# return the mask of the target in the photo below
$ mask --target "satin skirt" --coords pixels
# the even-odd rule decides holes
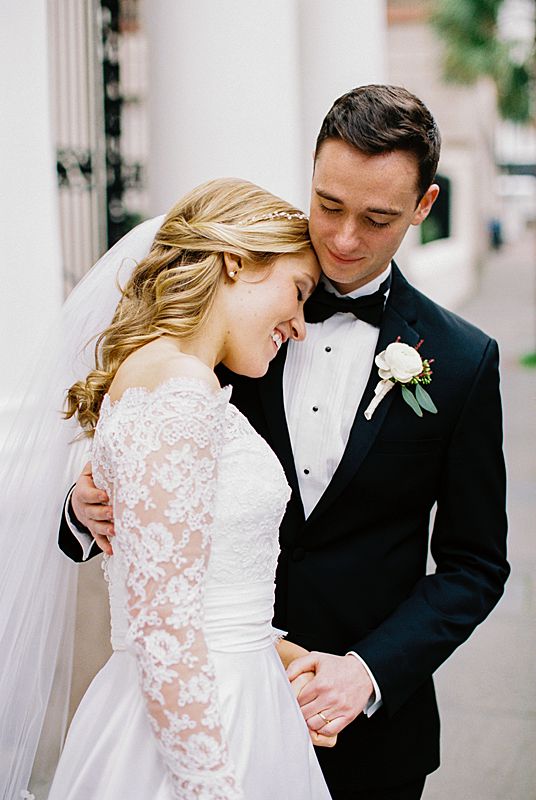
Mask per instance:
[[[266,587],[244,587],[237,593],[220,588],[207,594],[207,640],[215,669],[221,716],[235,770],[246,800],[329,800],[330,796],[319,766],[304,720],[272,641],[271,607],[267,602]],[[135,657],[120,645],[116,634],[114,646],[118,648],[90,685],[73,719],[48,800],[116,800],[123,797],[132,800],[172,800],[173,796],[164,765],[148,720],[139,684]]]

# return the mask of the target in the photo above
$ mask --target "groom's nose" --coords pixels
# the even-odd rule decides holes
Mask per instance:
[[[348,218],[339,223],[334,238],[334,244],[338,255],[345,257],[350,257],[355,254],[359,247],[361,242],[360,235],[354,220]]]

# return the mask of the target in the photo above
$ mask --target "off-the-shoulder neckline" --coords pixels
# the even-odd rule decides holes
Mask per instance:
[[[178,388],[186,388],[197,391],[215,399],[223,395],[229,400],[232,390],[232,386],[228,385],[218,388],[213,388],[208,382],[201,378],[190,376],[173,376],[162,381],[152,388],[144,386],[128,386],[117,399],[113,400],[107,392],[103,398],[103,405],[106,404],[110,410],[122,403],[124,399],[133,396],[156,396],[163,391],[174,384],[179,384]]]

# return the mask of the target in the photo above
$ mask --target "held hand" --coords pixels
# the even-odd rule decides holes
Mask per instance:
[[[300,701],[300,694],[303,689],[315,676],[313,672],[301,672],[291,683],[291,687],[299,703]],[[309,732],[313,745],[325,747],[334,747],[337,741],[337,735],[327,736],[314,730],[309,729]]]
[[[309,655],[309,651],[302,647],[284,638],[278,641],[276,645],[276,650],[285,669],[287,669],[291,662],[297,658]]]
[[[359,660],[352,655],[340,656],[313,651],[310,655],[295,659],[287,669],[288,678],[292,683],[300,674],[313,671],[316,676],[300,691],[299,700],[302,712],[310,730],[316,731],[329,736],[339,733],[362,712],[374,691],[372,683],[367,672]]]
[[[96,487],[93,481],[91,463],[88,461],[77,481],[71,497],[72,506],[77,519],[90,531],[98,545],[108,556],[113,554],[112,547],[107,537],[114,536],[112,507],[108,505],[109,499],[106,493]]]

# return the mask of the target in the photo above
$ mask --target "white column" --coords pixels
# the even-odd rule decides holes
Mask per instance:
[[[23,3],[0,0],[0,74],[3,78],[0,105],[2,123],[0,127],[0,332],[0,358],[2,377],[0,384],[0,412],[22,376],[29,356],[40,343],[52,316],[60,306],[62,297],[60,251],[57,214],[57,200],[54,150],[51,136],[48,83],[46,0],[28,0]]]
[[[300,0],[300,11],[303,114],[304,125],[303,152],[304,169],[309,180],[312,168],[312,154],[317,135],[323,119],[335,100],[344,93],[360,85],[387,82],[386,44],[387,24],[386,0],[369,0],[363,3],[352,0],[338,0],[334,3],[323,0]]]
[[[297,0],[271,0],[262,4],[245,0],[161,0],[145,5],[145,24],[148,36],[150,137],[149,176],[150,212],[163,212],[186,191],[205,180],[226,175],[249,179],[302,206],[307,198],[301,155],[302,129],[299,70],[299,40]]]

